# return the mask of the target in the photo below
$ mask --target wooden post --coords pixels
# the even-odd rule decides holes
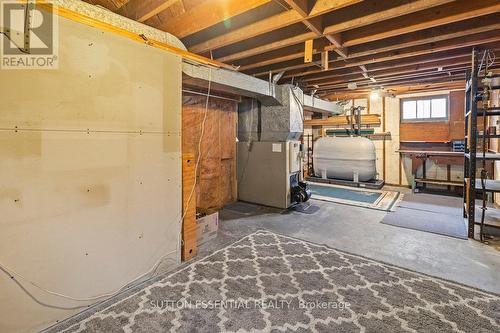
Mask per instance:
[[[329,68],[329,51],[327,50],[323,50],[321,54],[321,66],[323,70],[328,70]]]
[[[312,39],[310,40],[306,40],[305,43],[304,59],[304,63],[311,63],[313,60],[313,41]]]
[[[190,153],[184,153],[182,160],[182,192],[183,198],[182,202],[183,206],[183,214],[184,218],[182,222],[182,260],[186,261],[196,256],[197,252],[196,217],[196,190],[193,190],[196,182],[195,167],[196,162],[194,154]]]

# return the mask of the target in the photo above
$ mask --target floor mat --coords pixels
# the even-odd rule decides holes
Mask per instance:
[[[463,200],[461,197],[455,197],[435,195],[422,193],[416,194],[409,194],[405,195],[404,199],[400,202],[399,206],[411,209],[428,211],[431,212],[438,212],[442,214],[452,215],[457,216],[463,216],[463,212],[462,208]]]
[[[425,194],[412,194],[410,195],[405,195],[404,199],[399,203],[399,209],[386,215],[381,223],[389,225],[433,233],[461,239],[467,239],[467,228],[463,218],[463,212],[461,208],[462,198],[447,197]]]
[[[308,183],[308,185],[312,193],[312,199],[356,206],[380,210],[386,211],[390,211],[396,208],[398,203],[401,199],[403,195],[399,192],[392,191],[374,190],[362,189],[328,184]]]
[[[299,331],[304,332],[476,332],[500,332],[499,296],[433,277],[421,274],[319,245],[265,231],[259,231],[183,268],[111,305],[103,307],[96,312],[69,320],[53,328],[53,332],[267,332]]]

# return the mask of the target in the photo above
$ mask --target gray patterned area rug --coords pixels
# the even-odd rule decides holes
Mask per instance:
[[[120,301],[89,315],[78,322],[66,323],[63,332],[319,332],[500,332],[500,297],[440,279],[420,274],[319,245],[263,231],[259,231],[244,238],[126,297]]]

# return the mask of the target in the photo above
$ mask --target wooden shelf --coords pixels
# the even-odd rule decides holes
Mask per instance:
[[[333,116],[326,119],[310,119],[304,120],[304,126],[344,126],[351,125],[350,119],[351,117],[350,115],[346,116]],[[362,114],[361,117],[361,125],[365,125],[380,126],[381,124],[380,115],[376,114]]]
[[[414,180],[416,184],[417,183],[423,183],[436,185],[451,186],[458,186],[462,187],[464,186],[463,182],[456,182],[452,181],[440,180],[426,179],[418,178]]]

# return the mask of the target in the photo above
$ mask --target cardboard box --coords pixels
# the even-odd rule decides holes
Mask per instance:
[[[215,238],[217,235],[219,220],[218,212],[211,214],[197,219],[196,224],[197,222],[197,242],[199,246]]]

